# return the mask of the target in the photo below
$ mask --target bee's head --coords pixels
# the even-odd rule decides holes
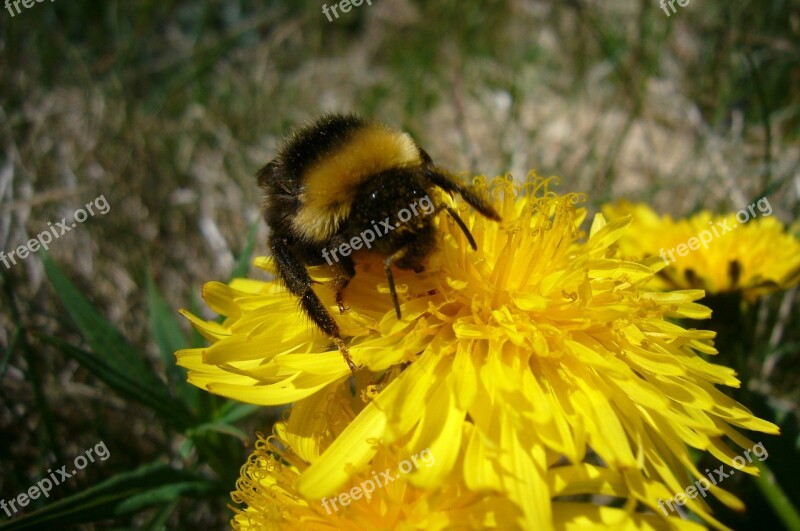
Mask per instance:
[[[434,196],[432,192],[435,188],[426,182],[423,174],[418,168],[396,168],[379,173],[360,186],[352,205],[348,224],[355,229],[360,230],[371,228],[379,233],[374,245],[374,250],[382,254],[389,256],[420,238],[433,233],[433,214],[435,210]]]

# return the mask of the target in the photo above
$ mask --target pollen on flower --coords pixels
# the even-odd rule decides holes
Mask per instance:
[[[380,386],[376,385],[368,385],[366,389],[362,390],[361,395],[362,399],[365,403],[375,399],[378,395],[380,391]]]

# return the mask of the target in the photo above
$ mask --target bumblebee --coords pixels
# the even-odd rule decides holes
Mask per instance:
[[[356,369],[335,321],[314,292],[306,267],[328,263],[334,272],[333,287],[340,314],[346,311],[341,294],[356,273],[354,257],[366,251],[383,257],[385,272],[397,317],[402,317],[391,266],[422,272],[424,260],[435,247],[437,241],[432,217],[444,209],[462,230],[472,248],[477,249],[474,239],[454,208],[442,203],[435,206],[431,199],[434,188],[457,194],[484,216],[499,222],[501,218],[489,202],[473,189],[433,164],[430,156],[405,132],[352,115],[330,114],[295,131],[282,145],[276,157],[257,173],[258,183],[263,192],[264,219],[270,230],[268,244],[279,276],[290,292],[300,300],[301,308],[318,327],[334,341],[352,372]]]

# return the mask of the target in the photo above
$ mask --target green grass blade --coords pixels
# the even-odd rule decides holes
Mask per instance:
[[[248,438],[247,434],[240,429],[232,425],[222,422],[211,422],[194,427],[189,432],[189,436],[194,438],[199,435],[209,432],[214,432],[219,433],[233,437],[237,439],[243,443],[247,442]]]
[[[154,373],[141,353],[126,340],[123,335],[98,313],[88,299],[84,297],[52,260],[48,256],[44,256],[43,260],[47,274],[68,313],[93,351],[89,352],[71,346],[64,342],[49,338],[49,342],[58,346],[67,353],[74,356],[98,377],[114,389],[154,409],[166,420],[179,429],[184,429],[194,423],[193,416],[185,404],[172,396],[169,389]]]
[[[74,359],[103,382],[121,395],[146,406],[171,426],[183,431],[196,424],[195,420],[181,402],[166,392],[166,388],[162,383],[160,388],[155,388],[148,386],[129,374],[108,363],[105,356],[99,356],[94,353],[74,346],[58,338],[50,336],[38,335],[41,340],[57,348],[70,358]]]
[[[189,341],[181,330],[176,311],[169,307],[156,286],[149,273],[146,280],[147,288],[148,311],[152,333],[162,358],[170,387],[175,390],[178,394],[191,409],[195,410],[199,389],[187,383],[185,372],[177,366],[174,354],[178,350],[189,347]]]
[[[753,479],[763,495],[764,499],[771,507],[775,514],[788,529],[800,529],[800,513],[793,503],[791,499],[781,487],[770,468],[762,461],[753,463],[759,470],[760,474]]]
[[[177,508],[179,501],[175,500],[162,506],[156,513],[151,520],[144,525],[143,529],[154,531],[162,531],[167,529],[167,524],[170,518]]]
[[[31,529],[60,529],[66,526],[117,518],[136,513],[153,506],[169,503],[181,497],[204,497],[221,495],[225,490],[218,484],[184,471],[176,470],[163,463],[158,462],[143,466],[133,471],[121,473],[97,485],[76,494],[50,504],[39,510],[15,519],[0,527],[4,530]]]
[[[241,403],[233,401],[230,401],[219,409],[219,413],[216,419],[217,422],[221,422],[229,424],[233,424],[243,419],[248,417],[257,412],[263,410],[263,406]]]

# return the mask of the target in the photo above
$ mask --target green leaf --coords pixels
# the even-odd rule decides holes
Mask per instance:
[[[188,434],[191,438],[209,432],[213,432],[220,433],[231,436],[238,439],[243,442],[247,442],[248,438],[247,434],[234,426],[220,422],[212,422],[210,423],[202,424],[191,429]]]
[[[123,396],[147,406],[168,423],[183,432],[197,423],[191,415],[182,403],[164,391],[163,383],[160,388],[153,388],[107,362],[106,358],[74,346],[60,339],[51,336],[39,335],[40,339],[54,346],[75,360],[110,387]]]
[[[160,352],[166,370],[167,378],[171,388],[176,390],[187,405],[194,410],[196,405],[199,389],[187,383],[185,372],[177,365],[174,353],[178,350],[189,347],[189,341],[183,333],[175,311],[169,306],[161,295],[149,273],[146,280],[147,288],[148,310],[152,334]]]
[[[259,406],[251,404],[247,404],[236,402],[231,400],[222,407],[220,409],[216,421],[225,423],[232,424],[250,416],[258,411],[263,410],[263,406]]]
[[[81,492],[50,504],[39,510],[15,519],[0,526],[4,530],[28,529],[35,528],[55,529],[77,524],[117,518],[136,513],[153,506],[169,503],[183,497],[205,497],[222,495],[225,491],[221,485],[190,473],[174,469],[163,463],[158,462],[149,464],[132,471],[121,473]]]
[[[193,415],[183,402],[173,397],[168,387],[155,375],[142,354],[125,339],[123,335],[99,314],[88,299],[84,297],[52,260],[49,256],[45,255],[43,260],[47,274],[68,313],[91,348],[91,352],[72,346],[65,342],[51,337],[42,338],[60,348],[73,357],[113,389],[149,406],[165,420],[177,428],[182,430],[194,424]]]
[[[788,529],[800,529],[800,511],[795,507],[791,498],[782,488],[772,471],[765,462],[760,461],[752,463],[759,469],[760,474],[753,479],[763,495],[764,499],[772,508],[775,514]]]
[[[159,531],[166,530],[169,519],[178,506],[178,500],[174,500],[171,502],[163,505],[154,515],[152,519],[143,526],[143,529],[154,531]]]

